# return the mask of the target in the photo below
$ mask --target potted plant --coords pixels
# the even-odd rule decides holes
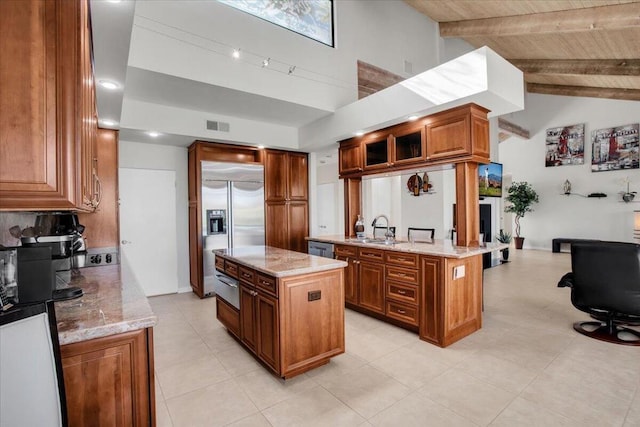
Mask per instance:
[[[512,239],[512,235],[509,233],[505,233],[502,228],[499,233],[496,237],[497,241],[501,243],[510,244]],[[502,254],[502,257],[504,262],[508,261],[509,253],[509,249],[508,247],[506,248],[501,250]]]
[[[507,191],[508,193],[505,200],[511,204],[505,207],[505,212],[515,213],[515,222],[516,226],[515,233],[516,234],[515,241],[516,249],[522,249],[524,238],[520,236],[520,219],[525,216],[526,213],[534,210],[530,206],[539,201],[538,195],[531,185],[527,182],[514,182]]]

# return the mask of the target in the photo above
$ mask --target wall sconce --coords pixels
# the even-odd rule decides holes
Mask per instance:
[[[640,240],[640,210],[636,211],[634,211],[634,237],[636,240]]]

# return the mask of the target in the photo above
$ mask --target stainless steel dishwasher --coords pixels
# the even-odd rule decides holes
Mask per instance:
[[[329,258],[334,258],[334,245],[331,243],[322,242],[310,240],[308,242],[308,254],[313,255]]]

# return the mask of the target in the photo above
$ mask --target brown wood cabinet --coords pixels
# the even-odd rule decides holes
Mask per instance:
[[[118,194],[118,131],[106,129],[98,129],[96,149],[97,171],[100,178],[101,196],[95,212],[91,213],[82,213],[78,215],[79,222],[87,227],[83,234],[88,248],[119,247],[119,217]]]
[[[55,210],[70,209],[86,211],[93,211],[98,203],[99,191],[94,154],[97,126],[92,63],[91,38],[88,0],[66,1],[25,0],[0,2],[0,27],[4,30],[0,42],[0,49],[9,60],[0,63],[0,130],[0,210]]]
[[[144,426],[155,425],[155,394],[152,328],[139,330],[61,346],[61,353],[69,421],[69,426],[109,425],[124,426]]]
[[[340,175],[355,173],[359,173],[363,171],[363,159],[361,145],[361,141],[358,139],[351,139],[340,143],[339,152],[339,167]]]
[[[420,338],[443,347],[447,346],[481,328],[482,322],[482,257],[480,255],[460,259],[442,258],[427,256],[421,256],[421,264],[423,283],[423,290],[421,298]],[[458,267],[465,267],[464,277],[454,279],[454,270]]]
[[[308,235],[308,165],[307,154],[273,150],[265,150],[264,162],[265,170],[265,221],[266,245],[301,252],[306,252],[306,243],[305,239]]]
[[[346,245],[335,245],[334,248],[335,258],[339,260],[347,262],[344,275],[345,302],[349,304],[358,305],[359,269],[358,267],[359,263],[357,253],[357,247]]]
[[[339,172],[340,176],[360,176],[390,170],[412,169],[445,163],[458,163],[468,161],[489,163],[489,128],[486,109],[474,104],[467,104],[462,106],[424,117],[415,121],[403,123],[340,142]]]
[[[328,362],[329,358],[344,352],[344,298],[342,269],[285,277],[274,277],[255,270],[244,265],[239,265],[240,291],[240,312],[235,310],[223,300],[217,298],[218,318],[227,328],[254,355],[280,377],[289,378]],[[319,298],[314,299],[310,298],[310,293],[318,293]],[[235,319],[239,320],[238,334],[236,330]],[[225,267],[231,261],[225,260]],[[221,316],[220,307],[224,310]],[[223,258],[219,255],[215,258]]]
[[[358,292],[359,298],[359,306],[384,315],[385,309],[385,268],[384,264],[377,263],[363,260],[361,256],[359,263],[359,288]]]

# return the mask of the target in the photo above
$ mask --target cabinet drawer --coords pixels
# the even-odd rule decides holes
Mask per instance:
[[[238,278],[242,281],[246,283],[253,284],[255,284],[255,280],[256,276],[255,271],[249,268],[243,266],[239,266],[239,276]]]
[[[225,260],[225,272],[230,276],[234,278],[238,278],[238,265],[234,263],[227,260]]]
[[[386,278],[389,279],[406,283],[410,283],[416,285],[418,284],[418,279],[419,275],[418,270],[409,269],[390,265],[386,269]]]
[[[412,268],[418,268],[418,254],[409,254],[405,253],[393,252],[390,251],[385,253],[385,263],[397,265]]]
[[[216,314],[217,318],[234,336],[239,337],[240,329],[240,324],[239,311],[230,305],[220,298],[216,298]]]
[[[354,246],[340,245],[335,245],[334,248],[334,254],[337,256],[349,257],[356,258],[357,256],[357,250],[358,248]]]
[[[390,281],[386,281],[386,296],[393,299],[407,303],[412,304],[418,304],[419,298],[418,294],[419,290],[418,286],[401,283]]]
[[[258,273],[257,274],[257,281],[256,283],[257,287],[268,292],[269,293],[277,297],[277,293],[276,280],[274,277],[268,276]]]
[[[417,326],[418,324],[418,312],[417,307],[391,301],[386,301],[386,315],[391,318],[393,318],[412,325]]]
[[[218,256],[216,256],[215,259],[215,267],[216,269],[221,271],[224,272],[224,258],[222,258]]]
[[[375,261],[383,262],[384,256],[384,251],[380,250],[373,249],[367,248],[359,248],[358,254],[359,258],[368,260]]]

